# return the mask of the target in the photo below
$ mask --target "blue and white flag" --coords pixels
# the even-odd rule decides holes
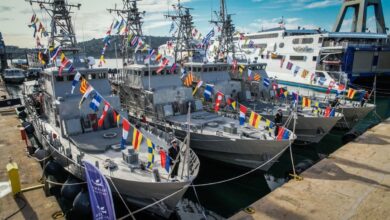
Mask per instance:
[[[206,99],[207,100],[211,99],[213,91],[213,85],[207,84],[205,89],[204,92],[204,96]]]
[[[99,110],[99,107],[102,100],[102,98],[97,92],[90,103],[89,107],[96,112]]]
[[[81,75],[78,71],[74,77],[73,81],[72,82],[72,87],[71,94],[73,94],[75,88],[81,77]]]
[[[51,60],[54,61],[61,52],[62,51],[62,47],[60,46],[56,47],[50,54]]]
[[[152,49],[151,49],[148,55],[145,59],[146,60],[150,60],[151,57],[155,54],[156,54],[156,50]]]
[[[92,164],[86,161],[83,161],[84,166],[85,170],[85,174],[88,187],[90,202],[94,220],[115,220],[116,218],[112,196],[111,190],[109,185],[106,179],[103,175],[99,170],[99,169]]]
[[[122,28],[125,23],[124,19],[122,19],[118,27],[117,28],[117,33],[115,34],[119,34]]]
[[[117,19],[115,23],[115,24],[113,28],[113,29],[117,29],[120,23]]]
[[[269,87],[270,83],[269,79],[267,78],[263,78],[263,84],[265,87]]]
[[[334,109],[336,108],[332,108],[332,109],[329,116],[331,117],[335,117],[336,110]]]
[[[136,36],[132,39],[131,44],[131,46],[133,46],[137,45],[139,38],[140,37]]]
[[[213,28],[205,37],[202,41],[202,45],[204,46],[208,44],[212,36],[213,37],[215,34],[215,32]]]
[[[187,72],[184,66],[183,68],[182,66],[181,70],[182,76],[181,74],[181,79],[183,79],[187,74]]]

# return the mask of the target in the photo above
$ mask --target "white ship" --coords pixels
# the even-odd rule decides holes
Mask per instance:
[[[267,76],[277,79],[280,84],[312,89],[317,91],[326,92],[330,87],[333,93],[342,88],[347,82],[353,86],[362,86],[366,89],[372,89],[375,75],[377,79],[377,92],[386,91],[389,87],[389,79],[390,65],[388,61],[390,50],[388,36],[384,27],[383,12],[379,1],[373,4],[378,12],[376,16],[377,26],[377,33],[366,32],[366,20],[360,21],[361,17],[360,12],[356,14],[355,20],[360,20],[354,23],[350,32],[340,32],[340,25],[344,17],[346,8],[353,7],[363,1],[345,1],[343,5],[339,18],[332,32],[328,32],[320,29],[316,30],[307,30],[303,28],[289,29],[282,27],[245,34],[241,34],[234,37],[236,51],[240,52],[246,56],[251,63],[267,63]]]

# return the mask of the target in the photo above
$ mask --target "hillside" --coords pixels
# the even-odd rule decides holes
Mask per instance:
[[[101,53],[104,44],[101,37],[100,39],[93,39],[88,41],[82,42],[79,43],[79,46],[84,53],[85,48],[85,52],[88,56],[99,57]],[[105,57],[108,58],[115,58],[115,48],[114,44],[116,41],[117,47],[118,58],[120,55],[120,48],[123,40],[118,38],[120,37],[116,37],[111,39],[111,44],[107,49],[105,53]],[[150,44],[152,48],[157,48],[161,45],[166,43],[170,38],[168,37],[164,37],[146,36],[145,38],[145,42],[149,44],[149,42],[151,42]]]
[[[94,39],[78,43],[79,47],[81,48],[81,52],[85,52],[88,56],[92,56],[96,58],[100,57],[102,49],[104,45],[102,38],[98,39]],[[20,48],[16,46],[6,46],[7,53],[12,53],[14,59],[19,59],[17,58],[26,59],[26,53],[29,53],[33,51],[32,49],[24,48]],[[115,49],[114,44],[116,41],[118,57],[120,57],[120,49],[122,41],[119,37],[111,38],[111,45],[107,49],[105,53],[105,58],[115,58]],[[145,38],[146,44],[150,42],[152,48],[157,48],[161,45],[166,43],[170,38],[168,37],[146,36]]]

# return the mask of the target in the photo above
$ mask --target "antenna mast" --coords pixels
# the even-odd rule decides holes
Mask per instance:
[[[79,50],[77,43],[76,37],[73,26],[71,20],[71,9],[74,8],[80,9],[81,4],[70,4],[65,0],[25,0],[31,4],[35,3],[38,4],[40,8],[45,10],[51,19],[51,29],[50,33],[49,46],[53,46],[56,44],[61,45],[63,51],[71,51],[76,54]]]
[[[176,43],[174,53],[175,63],[177,62],[178,58],[178,52],[180,52],[180,60],[183,60],[183,52],[187,52],[187,54],[188,58],[193,50],[194,52],[194,45],[193,40],[192,31],[194,27],[193,18],[191,14],[190,15],[190,10],[194,10],[191,8],[185,7],[181,5],[180,0],[178,0],[178,4],[176,5],[172,5],[176,10],[176,14],[173,15],[169,14],[165,15],[166,18],[170,18],[173,22],[175,22],[178,28],[177,32],[177,36],[175,36]]]
[[[143,22],[142,20],[145,13],[145,11],[141,12],[138,10],[137,2],[141,0],[122,0],[123,4],[123,9],[116,9],[116,7],[113,9],[106,9],[111,13],[115,12],[120,17],[126,21],[126,28],[128,31],[124,36],[122,40],[122,52],[121,50],[122,55],[123,63],[130,59],[130,52],[131,47],[130,46],[130,41],[127,39],[131,36],[143,37],[142,26]],[[133,52],[133,56],[135,55]]]
[[[218,58],[220,53],[222,53],[224,58],[225,59],[228,55],[229,52],[232,52],[234,58],[235,51],[233,38],[235,30],[235,29],[231,16],[233,15],[231,14],[227,14],[227,9],[225,0],[220,0],[220,10],[218,14],[218,12],[214,12],[216,15],[217,19],[215,20],[211,20],[210,23],[212,23],[216,25],[220,28],[221,28],[221,33],[219,37],[218,36],[219,42],[219,47],[217,51],[216,57],[216,61]]]

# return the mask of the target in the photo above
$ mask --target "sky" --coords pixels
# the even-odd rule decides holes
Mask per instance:
[[[225,0],[229,14],[233,14],[233,20],[237,30],[247,33],[251,33],[270,28],[278,27],[278,23],[283,16],[287,28],[296,28],[299,26],[307,28],[323,28],[327,30],[331,30],[335,21],[341,5],[342,0]],[[7,45],[13,45],[21,47],[35,47],[35,41],[33,37],[33,29],[28,27],[32,14],[35,12],[46,28],[49,29],[48,15],[35,4],[32,6],[24,0],[0,0],[0,30]],[[75,9],[72,15],[74,25],[77,37],[79,42],[96,38],[102,38],[110,25],[116,17],[115,14],[110,14],[106,9],[115,7],[120,8],[122,0],[67,0],[71,3],[82,3],[80,10]],[[145,12],[144,24],[143,25],[144,34],[148,35],[163,36],[169,36],[169,30],[171,25],[171,21],[165,19],[164,15],[170,10],[173,11],[171,5],[177,3],[177,0],[143,0],[138,2],[140,10]],[[208,21],[216,16],[211,12],[219,9],[219,0],[181,0],[182,4],[193,9],[191,12],[194,18],[194,22],[197,29],[205,35],[213,27]],[[382,0],[386,24],[390,25],[390,0]],[[371,30],[375,30],[375,23],[373,17],[373,10],[368,10],[368,26]],[[348,24],[351,24],[351,12],[349,12],[343,26],[343,30],[348,30]],[[42,39],[43,44],[48,40]]]

